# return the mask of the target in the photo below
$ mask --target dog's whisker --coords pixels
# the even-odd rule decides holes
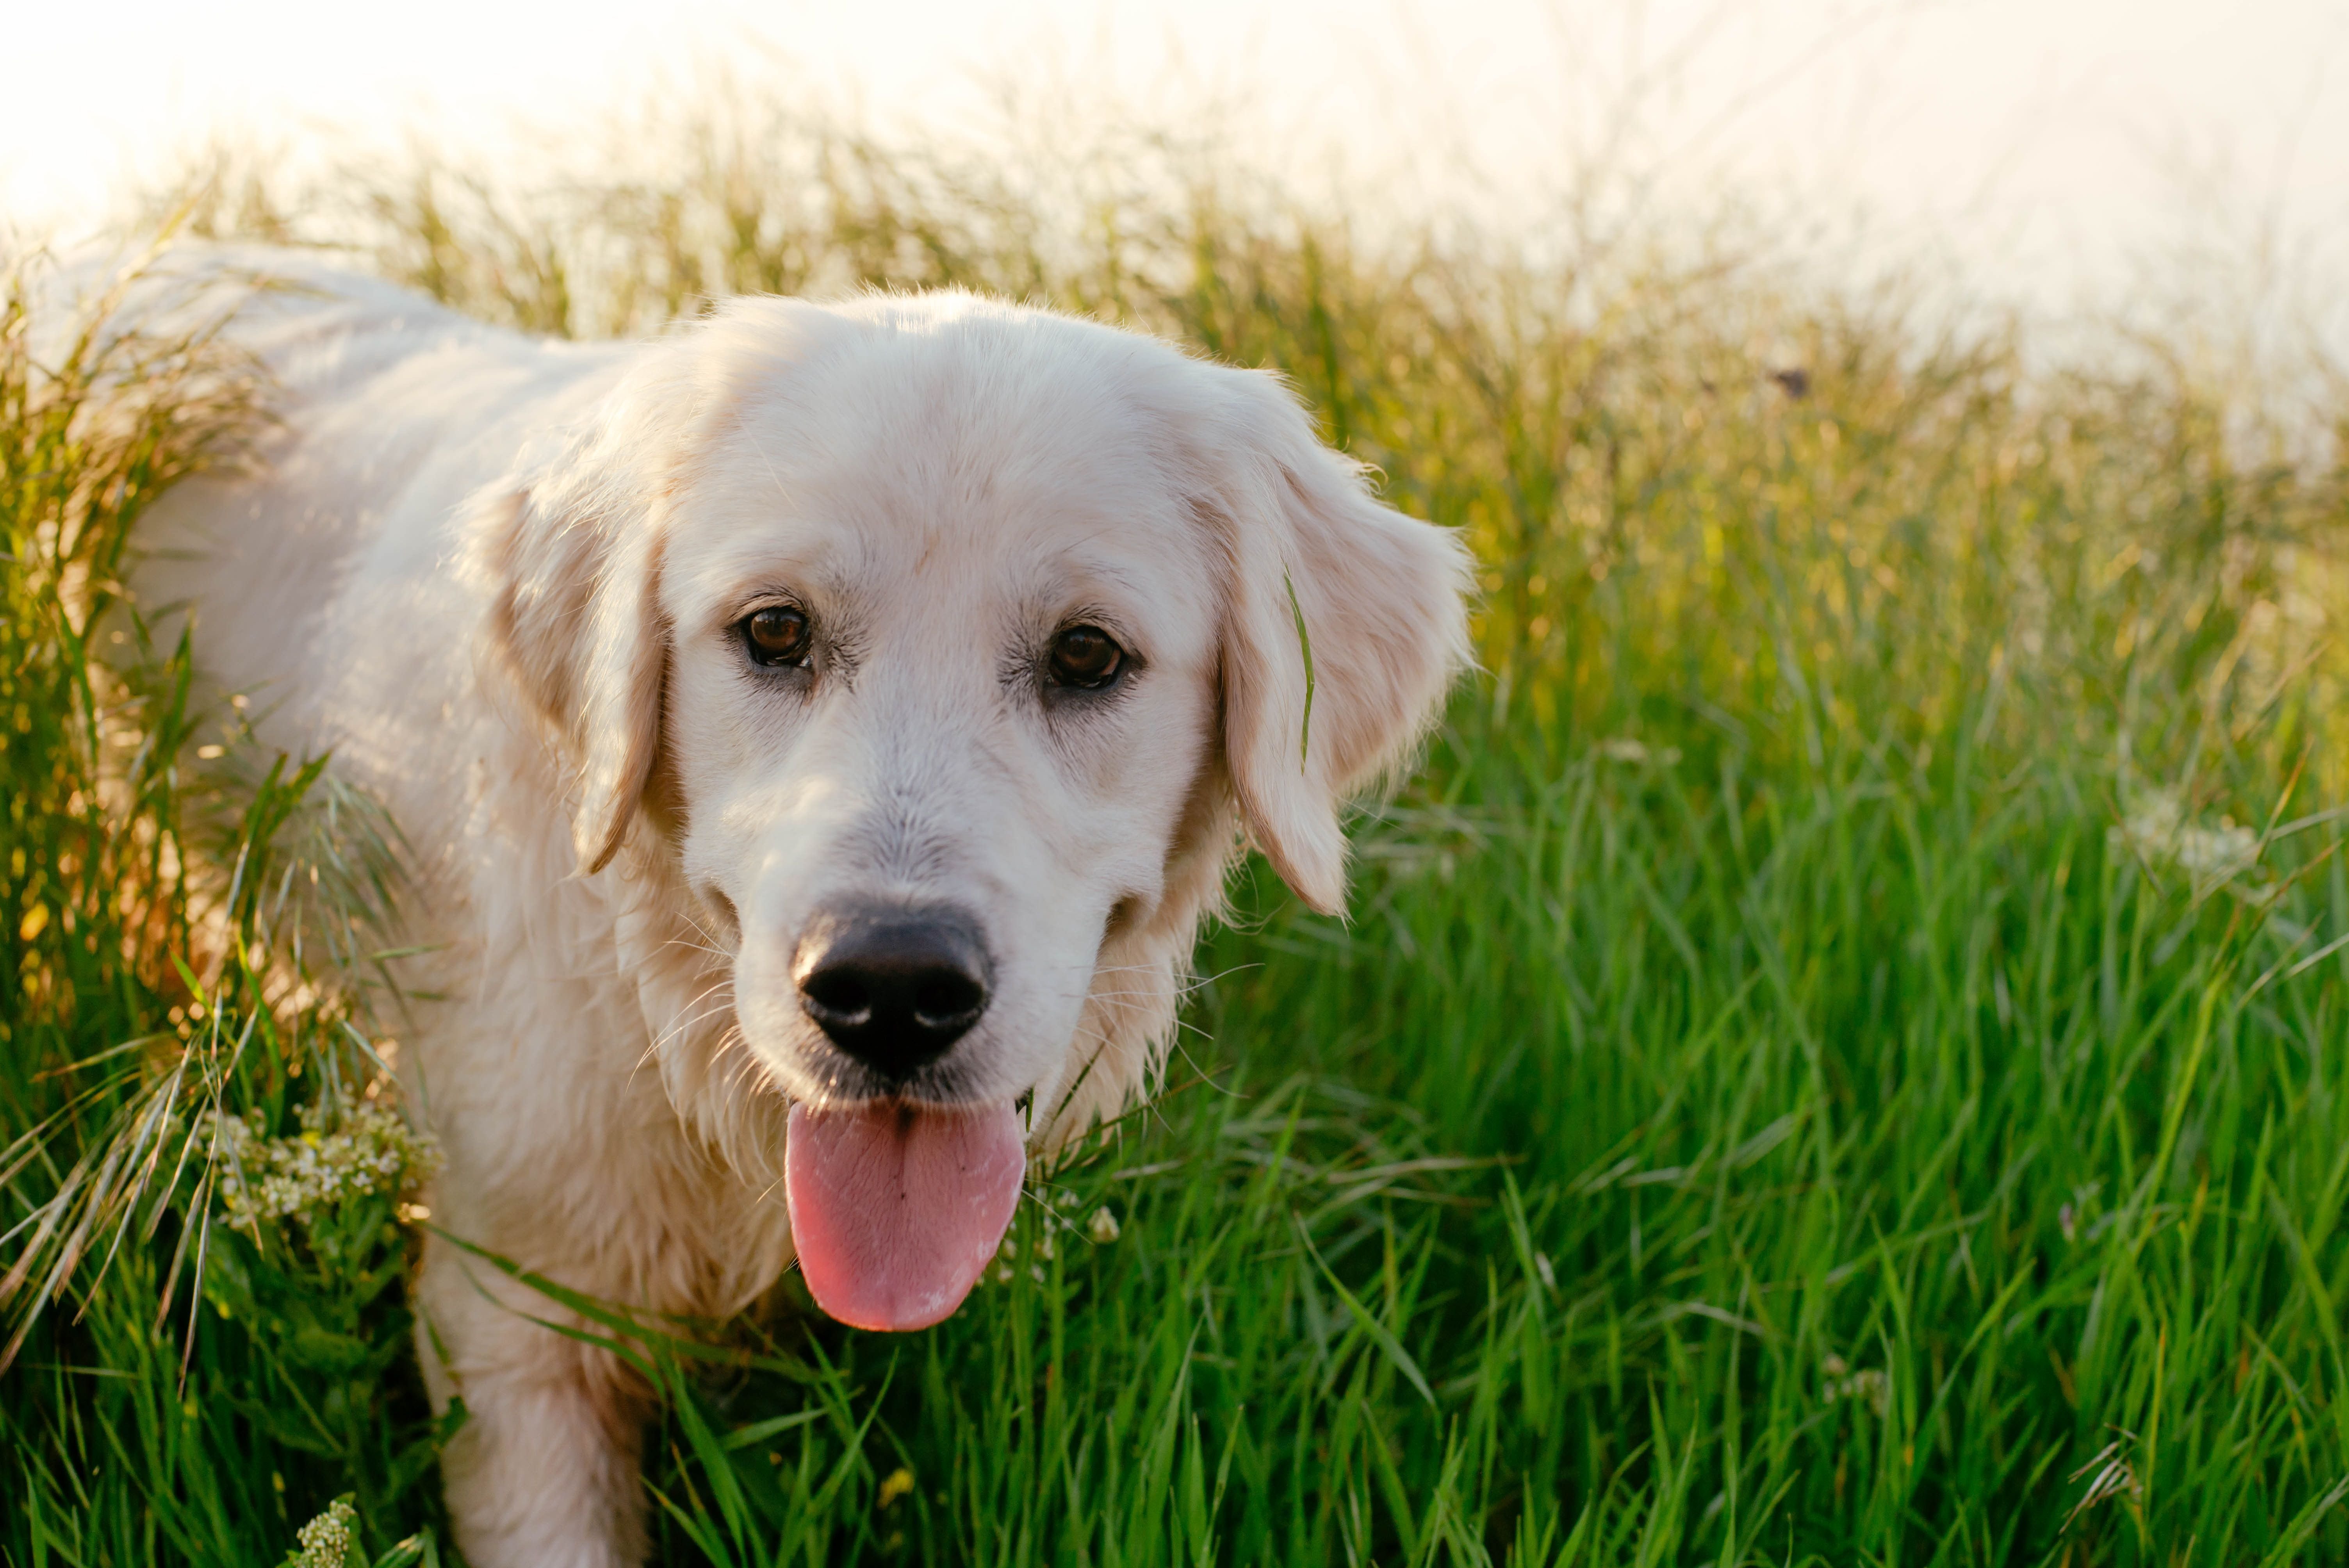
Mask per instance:
[[[681,1018],[651,1040],[636,1065],[639,1068],[659,1057],[673,1045],[712,1018],[723,1016],[731,1010],[731,1001],[724,1001]],[[705,991],[703,998],[712,994]],[[739,1026],[730,1026],[734,1029],[739,1030]]]
[[[691,1030],[709,1019],[730,1011],[733,1005],[730,996],[713,1001],[709,1000],[719,989],[714,987],[692,999],[687,1006],[694,1011],[683,1013],[653,1042],[657,1048]]]

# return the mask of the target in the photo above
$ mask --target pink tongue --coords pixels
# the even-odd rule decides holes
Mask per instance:
[[[807,1284],[823,1309],[841,1322],[869,1330],[912,1330],[936,1324],[957,1307],[996,1252],[1015,1210],[1024,1176],[1025,1156],[1019,1115],[1010,1105],[953,1113],[885,1105],[857,1110],[812,1112],[796,1104],[790,1111],[786,1156],[787,1199],[794,1243]]]

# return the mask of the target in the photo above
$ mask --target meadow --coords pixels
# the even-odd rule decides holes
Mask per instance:
[[[1361,813],[1350,919],[1308,915],[1255,864],[1209,941],[1160,1099],[1034,1181],[998,1270],[947,1324],[908,1338],[857,1335],[813,1315],[793,1280],[744,1323],[642,1325],[545,1288],[627,1342],[672,1398],[647,1452],[664,1563],[1234,1564],[2261,1564],[2349,1562],[2349,383],[2294,406],[2158,337],[2054,360],[1988,316],[1963,329],[1901,285],[1741,259],[1734,237],[1582,248],[1371,232],[1212,168],[1135,151],[1129,177],[1040,182],[782,122],[678,130],[656,177],[590,174],[519,191],[419,154],[300,189],[232,169],[175,220],[196,234],[335,239],[378,269],[481,316],[566,336],[651,331],[729,292],[960,285],[1058,303],[1286,373],[1399,507],[1463,531],[1482,563],[1478,657],[1413,780]],[[403,1141],[376,1060],[398,1032],[398,830],[311,759],[264,757],[113,590],[141,507],[191,468],[234,461],[269,389],[206,340],[37,343],[22,316],[26,257],[0,310],[0,747],[10,800],[0,853],[0,1256],[15,1354],[0,1380],[0,1562],[277,1565],[299,1546],[305,1563],[451,1562],[400,1285],[429,1153]],[[308,1133],[398,1173],[267,1200]]]

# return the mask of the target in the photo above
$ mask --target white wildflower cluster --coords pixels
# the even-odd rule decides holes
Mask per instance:
[[[382,1104],[343,1100],[319,1102],[300,1110],[301,1133],[289,1138],[266,1139],[257,1109],[242,1119],[221,1114],[214,1118],[223,1164],[224,1201],[231,1217],[243,1220],[305,1215],[374,1193],[404,1191],[428,1180],[439,1168],[441,1157],[436,1143],[411,1129],[398,1112]]]
[[[1863,1401],[1878,1419],[1888,1416],[1890,1401],[1890,1385],[1887,1372],[1877,1367],[1852,1371],[1841,1357],[1830,1354],[1824,1360],[1823,1401],[1830,1403],[1842,1399]]]
[[[1682,754],[1678,748],[1667,747],[1653,751],[1636,738],[1619,737],[1602,739],[1598,744],[1598,751],[1609,760],[1631,764],[1640,764],[1653,760],[1668,768],[1681,761]]]
[[[2275,890],[2260,873],[2261,835],[2223,814],[2215,827],[2192,820],[2177,792],[2158,789],[2143,792],[2133,799],[2121,822],[2108,830],[2108,840],[2116,846],[2131,851],[2149,866],[2176,866],[2202,886],[2224,886],[2240,896],[2263,899]]]
[[[323,1512],[298,1529],[299,1551],[290,1557],[285,1568],[347,1568],[356,1553],[357,1513],[347,1499],[337,1499]]]

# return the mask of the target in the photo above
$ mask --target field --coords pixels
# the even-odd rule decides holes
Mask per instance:
[[[1401,507],[1464,531],[1483,564],[1479,658],[1413,782],[1361,814],[1350,921],[1304,914],[1257,864],[1209,941],[1163,1097],[1033,1188],[997,1274],[946,1326],[905,1339],[857,1335],[810,1315],[793,1281],[758,1323],[665,1326],[645,1356],[673,1396],[647,1461],[664,1563],[1070,1564],[2276,1564],[2349,1562],[2349,806],[2342,613],[2349,602],[2349,391],[2309,409],[2159,339],[2052,363],[2013,331],[1948,328],[1911,294],[1740,261],[1727,240],[1579,252],[1366,234],[1177,159],[1147,181],[1031,190],[800,125],[754,138],[679,131],[665,181],[592,180],[515,195],[424,161],[353,172],[322,194],[230,177],[180,220],[197,232],[343,236],[370,263],[485,316],[575,336],[650,329],[725,292],[957,284],[1060,302],[1287,373]],[[268,391],[203,341],[45,349],[0,315],[0,518],[8,531],[0,717],[10,808],[0,851],[0,1253],[20,1346],[0,1379],[0,1560],[12,1565],[282,1563],[305,1524],[350,1497],[358,1562],[450,1561],[398,1276],[417,1232],[398,1184],[338,1186],[279,1216],[238,1180],[312,1134],[426,1166],[361,1089],[397,1025],[397,828],[298,758],[274,772],[109,592],[143,503],[190,465],[227,461]],[[282,1144],[234,1156],[217,1113]]]

